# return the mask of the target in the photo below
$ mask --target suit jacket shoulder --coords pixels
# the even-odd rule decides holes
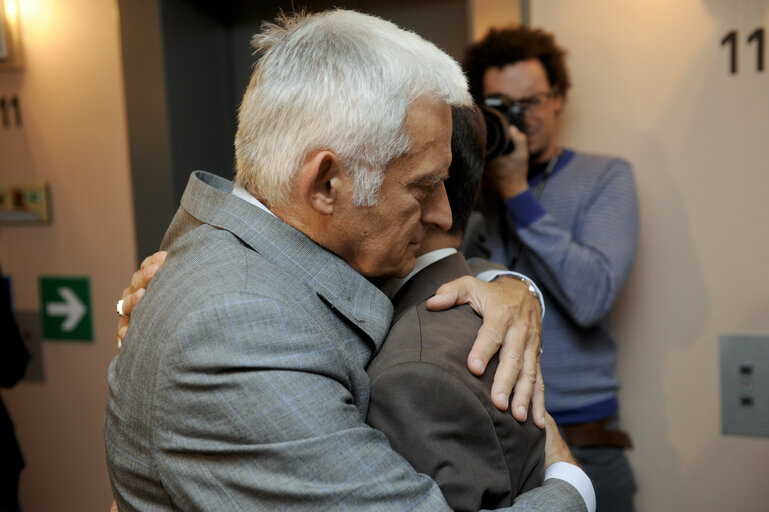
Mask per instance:
[[[541,485],[544,471],[544,433],[529,420],[521,425],[507,412],[498,411],[488,397],[497,363],[492,363],[480,379],[473,376],[466,367],[466,358],[482,321],[467,305],[440,312],[426,311],[425,302],[443,282],[471,273],[461,254],[456,254],[425,268],[404,285],[394,300],[395,315],[393,325],[383,346],[367,369],[373,383],[368,423],[386,433],[395,449],[414,465],[416,469],[435,478],[453,510],[474,510],[510,506],[517,495]]]

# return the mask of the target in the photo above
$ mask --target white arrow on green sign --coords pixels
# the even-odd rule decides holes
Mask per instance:
[[[89,277],[76,277],[40,276],[41,314],[43,326],[43,338],[48,339],[92,341],[93,337],[90,297]]]

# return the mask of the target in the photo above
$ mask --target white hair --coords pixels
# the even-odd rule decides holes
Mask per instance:
[[[457,62],[431,43],[380,18],[346,10],[334,10],[311,15],[299,14],[279,19],[277,24],[265,24],[252,41],[258,61],[240,107],[238,132],[235,139],[236,159],[236,182],[270,205],[286,202],[294,175],[310,155],[319,150],[331,150],[354,179],[354,202],[362,207],[376,204],[387,164],[408,151],[412,142],[404,128],[407,111],[413,101],[424,95],[451,106],[470,105],[472,101],[461,69]]]

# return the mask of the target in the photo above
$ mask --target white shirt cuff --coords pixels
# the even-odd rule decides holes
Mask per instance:
[[[587,507],[587,512],[595,512],[596,508],[596,500],[593,486],[589,478],[583,470],[577,466],[566,462],[556,462],[547,468],[545,474],[545,480],[556,478],[565,481],[575,487],[582,497]]]
[[[542,319],[545,315],[545,305],[541,291],[533,280],[522,274],[514,271],[496,270],[488,270],[480,273],[475,277],[478,279],[486,282],[490,282],[500,276],[506,275],[514,277],[522,281],[529,286],[534,289],[533,293],[540,302],[541,307]]]

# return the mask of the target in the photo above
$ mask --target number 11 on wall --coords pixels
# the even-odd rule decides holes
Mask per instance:
[[[765,41],[765,32],[763,27],[759,27],[750,34],[747,38],[748,45],[755,43],[756,47],[756,68],[757,72],[763,72],[765,59],[764,55]],[[721,41],[721,46],[730,46],[730,53],[729,57],[730,63],[730,74],[737,74],[738,42],[738,34],[737,30],[732,30],[725,35]]]

